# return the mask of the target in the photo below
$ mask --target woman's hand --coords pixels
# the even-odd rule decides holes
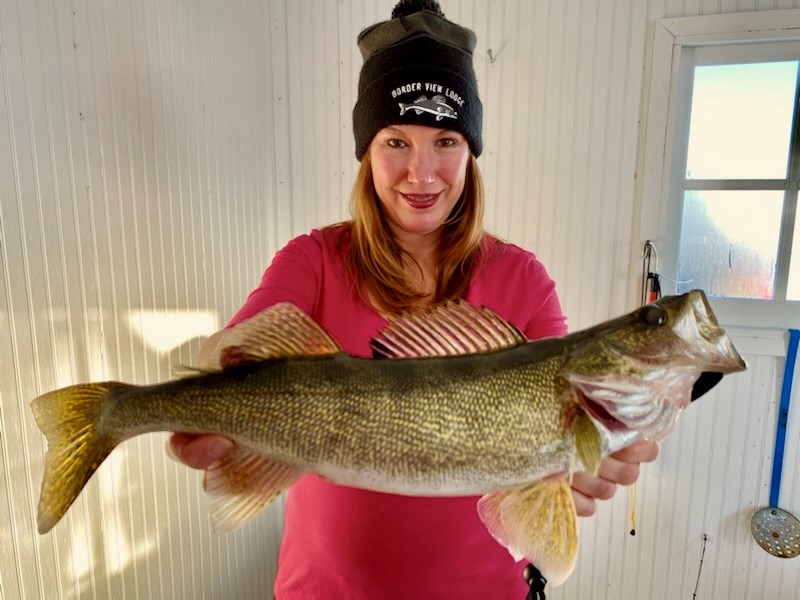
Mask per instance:
[[[639,462],[652,462],[657,457],[659,449],[657,442],[650,440],[640,440],[602,460],[598,475],[596,477],[583,472],[578,472],[574,474],[572,482],[572,492],[578,516],[592,516],[595,512],[598,499],[607,500],[613,497],[617,490],[618,485],[630,485],[638,479],[639,473]]]
[[[221,435],[207,434],[173,433],[169,441],[167,448],[168,453],[175,459],[192,468],[205,470],[232,451],[235,446],[235,441]]]

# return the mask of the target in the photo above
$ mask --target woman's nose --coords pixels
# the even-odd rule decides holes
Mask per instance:
[[[425,150],[415,148],[410,153],[407,171],[407,178],[410,183],[419,184],[428,184],[433,183],[436,179],[436,160],[432,153]]]

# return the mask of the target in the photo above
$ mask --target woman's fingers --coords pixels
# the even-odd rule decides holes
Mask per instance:
[[[177,432],[172,434],[167,447],[168,454],[184,464],[193,468],[205,470],[234,449],[236,443],[227,437],[211,434],[194,434]]]
[[[579,516],[590,516],[595,513],[597,500],[608,500],[614,496],[619,485],[630,485],[638,479],[640,471],[639,463],[654,461],[658,454],[658,444],[651,440],[640,440],[628,447],[619,451],[614,454],[603,459],[597,477],[584,472],[577,472],[573,475],[572,484],[573,498],[575,502],[576,511]]]
[[[615,458],[624,462],[632,463],[651,462],[657,458],[659,451],[659,447],[657,442],[653,440],[640,440],[627,447],[611,455]]]

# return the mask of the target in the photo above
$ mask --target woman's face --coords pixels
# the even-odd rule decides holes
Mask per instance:
[[[469,146],[464,136],[455,131],[416,125],[393,125],[380,130],[372,141],[369,150],[373,182],[383,209],[393,233],[400,241],[418,236],[440,235],[442,227],[461,196],[465,184],[466,168],[470,152]]]

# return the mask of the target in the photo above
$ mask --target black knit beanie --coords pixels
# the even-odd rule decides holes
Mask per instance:
[[[446,20],[436,0],[401,0],[394,9],[390,20],[378,23],[362,31],[357,39],[364,61],[359,78],[358,97],[353,113],[353,125],[357,160],[361,160],[377,132],[388,125],[413,124],[456,130],[464,135],[476,158],[482,151],[482,107],[478,94],[472,56],[476,41],[474,31]]]

